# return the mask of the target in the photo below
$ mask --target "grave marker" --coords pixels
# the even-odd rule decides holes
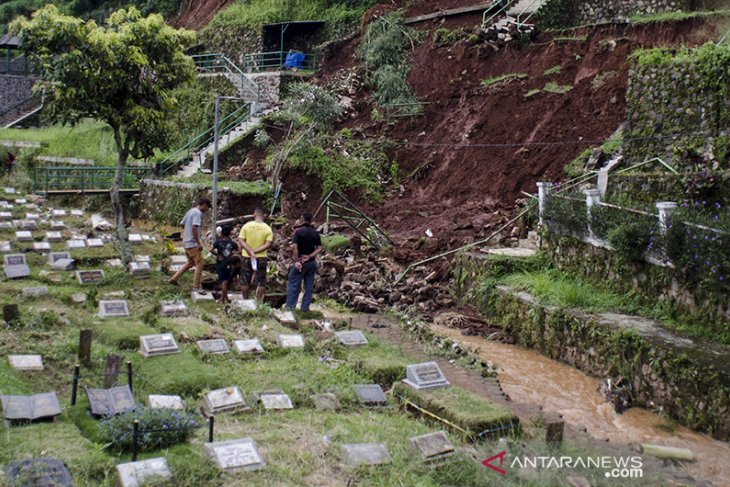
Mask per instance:
[[[0,241],[0,252],[7,253],[11,252],[11,243],[8,241]]]
[[[379,407],[387,405],[387,398],[381,386],[377,384],[368,384],[366,385],[353,385],[353,389],[354,389],[359,402],[366,407]]]
[[[177,300],[179,301],[164,301],[160,303],[159,314],[164,317],[178,317],[185,316],[189,313],[186,305],[184,302]]]
[[[252,299],[231,299],[231,304],[233,308],[238,309],[245,311],[255,311],[257,308],[257,302]]]
[[[129,234],[128,238],[128,242],[134,244],[139,244],[143,242],[142,236],[139,234]]]
[[[339,331],[334,333],[335,337],[340,344],[350,347],[354,347],[368,344],[368,340],[360,330],[350,330],[346,331]]]
[[[182,265],[186,263],[187,263],[188,259],[186,255],[171,255],[170,260],[171,264],[175,264]]]
[[[12,222],[0,221],[0,229],[7,230],[14,228],[14,226]]]
[[[72,209],[70,212],[71,216],[76,217],[82,217],[84,216],[84,212],[82,210],[78,209]]]
[[[172,477],[165,457],[161,457],[146,460],[121,464],[116,466],[119,487],[139,487],[143,485],[152,485],[156,479],[164,480]]]
[[[258,338],[252,338],[254,339],[237,340],[233,341],[233,345],[235,350],[240,354],[263,354],[264,350]]]
[[[30,270],[26,261],[25,255],[21,254],[11,254],[9,255],[5,255],[3,259],[4,263],[4,270],[7,278],[10,279],[26,277],[30,276]]]
[[[8,355],[8,360],[11,367],[17,370],[26,371],[43,370],[43,361],[41,355]]]
[[[305,344],[303,335],[299,334],[279,334],[277,338],[278,343],[280,347],[285,348],[294,348],[299,349],[304,348]]]
[[[246,403],[242,391],[236,386],[225,388],[210,391],[205,395],[204,400],[203,410],[208,416],[235,410],[250,410]]]
[[[451,455],[454,451],[454,447],[444,431],[440,431],[410,438],[409,443],[410,451],[417,452],[423,461],[430,461],[439,459]]]
[[[62,259],[71,259],[70,253],[68,252],[52,252],[48,254],[48,261],[49,265],[54,263]]]
[[[7,467],[7,476],[8,484],[12,486],[19,486],[28,487],[32,486],[51,487],[73,487],[73,482],[68,470],[63,462],[59,460],[51,458],[34,458],[9,463]]]
[[[20,223],[20,228],[24,230],[34,230],[38,229],[38,223],[34,220],[22,220]]]
[[[16,241],[21,242],[33,241],[34,239],[31,231],[23,230],[19,230],[21,231],[16,231],[15,236],[16,234]]]
[[[1,396],[2,404],[6,419],[12,424],[26,420],[34,420],[54,417],[61,414],[61,409],[55,392],[50,392],[28,396],[12,395],[7,395]]]
[[[104,389],[98,389],[86,388],[86,392],[89,400],[91,413],[94,416],[103,416],[116,415],[134,409],[136,404],[129,385],[125,385]]]
[[[11,212],[7,212],[3,211],[4,212],[0,212],[0,221],[12,221],[13,217]]]
[[[16,194],[16,189],[12,187],[5,187],[4,190],[5,194]]]
[[[210,339],[208,340],[200,340],[196,342],[198,347],[203,353],[216,354],[224,354],[231,353],[227,343],[225,339]]]
[[[296,319],[292,311],[284,311],[278,310],[273,313],[275,318],[281,323],[285,325],[291,325],[297,323]]]
[[[210,301],[214,301],[215,299],[212,293],[208,291],[206,291],[202,294],[192,290],[191,295],[191,299],[195,302]]]
[[[56,270],[68,271],[74,269],[74,259],[59,259],[50,265],[51,269]]]
[[[51,246],[49,242],[43,241],[41,242],[34,242],[33,245],[33,250],[41,252],[45,251],[49,251],[51,250]]]
[[[450,386],[449,382],[446,380],[436,362],[426,362],[426,363],[407,365],[406,370],[407,378],[402,381],[418,390]]]
[[[86,241],[81,239],[72,239],[67,241],[67,248],[72,249],[77,249],[86,248]]]
[[[25,220],[31,220],[36,221],[40,220],[40,216],[38,214],[32,213],[26,213],[25,218]]]
[[[87,295],[84,293],[74,293],[72,296],[72,302],[75,304],[84,304],[87,300]]]
[[[87,247],[92,248],[99,248],[104,246],[104,243],[102,239],[96,238],[91,238],[86,240],[86,243]]]
[[[138,278],[146,278],[150,276],[151,272],[151,268],[149,262],[136,262],[134,261],[129,263],[129,272],[133,277]]]
[[[344,444],[341,448],[341,462],[350,467],[357,467],[361,465],[378,465],[390,463],[392,460],[391,456],[385,444],[381,443],[365,443],[361,444]]]
[[[77,279],[80,284],[95,284],[104,281],[105,275],[103,270],[80,270],[75,272]]]
[[[27,204],[27,199],[25,198],[20,198],[15,200],[16,204],[20,205],[24,205]]]
[[[64,209],[53,209],[51,213],[53,217],[57,217],[57,218],[61,217],[65,217],[67,214],[66,210]]]
[[[227,471],[244,470],[248,471],[261,469],[265,467],[265,463],[257,450],[255,442],[250,438],[215,442],[205,444],[206,450],[219,468]]]
[[[58,242],[62,241],[63,237],[60,231],[50,231],[46,233],[45,240],[48,242]]]
[[[258,398],[265,410],[284,410],[293,409],[293,405],[289,396],[282,391],[279,390],[275,391],[263,391],[253,394]]]
[[[112,267],[123,268],[124,266],[121,260],[122,259],[110,259],[105,261],[106,266]]]
[[[126,300],[101,300],[99,303],[99,317],[104,318],[127,317],[129,316],[128,304]]]
[[[151,257],[148,255],[137,255],[133,256],[133,262],[144,263],[151,263]]]
[[[140,352],[143,356],[147,357],[172,354],[181,352],[172,334],[169,333],[140,336]]]
[[[185,409],[185,405],[180,396],[176,395],[148,395],[148,401],[149,407],[153,409],[164,409],[181,410],[181,411]]]
[[[331,393],[324,393],[320,394],[311,395],[310,398],[314,404],[316,409],[320,410],[331,411],[336,411],[340,409],[340,404],[339,400],[335,394]]]
[[[49,293],[48,287],[44,286],[37,287],[22,288],[22,294],[24,298],[33,298],[43,296]]]
[[[66,224],[62,221],[51,221],[50,225],[52,230],[58,231],[67,229],[66,228]]]

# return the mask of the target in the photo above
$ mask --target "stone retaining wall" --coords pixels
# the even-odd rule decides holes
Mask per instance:
[[[32,87],[38,79],[30,77],[9,75],[0,75],[0,112],[1,112],[13,105],[28,98],[32,95]]]
[[[626,19],[634,15],[642,15],[685,10],[688,2],[685,0],[585,0],[578,3],[577,15],[578,23],[586,23],[609,22]]]

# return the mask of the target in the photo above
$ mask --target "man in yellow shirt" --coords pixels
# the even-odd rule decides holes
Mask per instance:
[[[267,251],[273,242],[273,232],[270,226],[264,222],[265,214],[261,208],[256,208],[254,212],[254,220],[245,224],[241,229],[238,241],[242,249],[241,278],[242,294],[244,299],[248,299],[253,275],[255,274],[257,283],[257,301],[263,302],[266,280],[267,266],[268,262]]]

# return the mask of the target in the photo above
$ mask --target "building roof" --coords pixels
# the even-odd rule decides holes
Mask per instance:
[[[17,37],[10,34],[6,34],[0,38],[0,48],[18,48],[20,44],[20,39]]]

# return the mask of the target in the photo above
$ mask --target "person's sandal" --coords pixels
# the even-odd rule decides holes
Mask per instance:
[[[179,286],[179,282],[175,280],[169,280],[166,282],[170,285],[177,286]]]
[[[201,288],[198,288],[193,290],[194,292],[200,295],[205,295],[206,293],[206,291],[205,290]]]

